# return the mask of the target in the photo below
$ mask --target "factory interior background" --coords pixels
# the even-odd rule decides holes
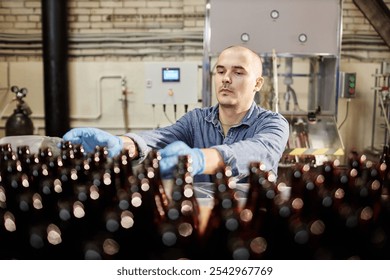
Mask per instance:
[[[301,28],[304,35],[308,25],[312,25],[308,39],[317,40],[317,46],[335,41],[340,48],[335,50],[333,54],[341,72],[352,73],[356,79],[355,90],[351,96],[338,96],[322,92],[325,103],[330,104],[330,117],[335,119],[336,134],[329,137],[339,137],[335,149],[343,145],[345,153],[354,148],[361,152],[368,150],[380,150],[385,143],[386,119],[381,106],[381,95],[385,106],[388,98],[385,90],[388,83],[390,56],[388,28],[379,28],[380,24],[373,19],[378,18],[363,9],[365,5],[353,0],[329,1],[341,6],[341,13],[323,17],[315,7],[325,1],[281,1],[281,13],[289,13],[288,19],[276,29],[269,28],[269,24],[276,24],[279,19],[270,19],[269,12],[259,12],[259,17],[245,16],[257,2],[272,6],[272,1],[249,1],[247,6],[238,7],[234,21],[212,25],[210,38],[205,36],[208,13],[206,6],[209,1],[195,0],[138,1],[126,0],[99,1],[95,0],[68,0],[64,19],[67,24],[67,45],[65,61],[68,73],[68,83],[63,91],[69,95],[70,127],[91,126],[100,128],[115,134],[138,131],[168,125],[176,120],[188,110],[217,102],[211,92],[210,102],[204,99],[205,43],[210,39],[226,46],[230,45],[227,34],[246,32],[258,44],[267,46],[260,54],[264,57],[264,65],[274,53],[278,60],[278,96],[280,109],[285,110],[287,84],[293,87],[299,105],[295,106],[291,99],[289,107],[306,113],[316,107],[308,104],[308,74],[311,70],[304,58],[297,54],[291,64],[287,66],[283,56],[290,51],[290,46],[280,39],[284,37],[291,41],[291,51],[295,51],[295,29]],[[15,95],[11,90],[11,86],[28,89],[25,101],[31,110],[31,118],[34,126],[33,135],[47,135],[45,128],[43,44],[42,25],[42,0],[2,0],[0,4],[0,107],[2,115],[0,121],[0,137],[5,137],[5,125],[15,108],[15,102],[11,102]],[[175,98],[170,98],[170,92],[160,80],[160,68],[174,66],[182,68],[180,83],[175,84],[172,91]],[[272,75],[265,76],[266,82],[259,96],[259,102],[273,91]],[[382,12],[388,16],[389,1],[374,1],[382,4]],[[208,57],[211,71],[217,54],[210,53]],[[292,68],[291,82],[286,83],[286,67]],[[217,16],[224,13],[214,11],[211,5],[211,14]],[[234,8],[234,1],[224,2]],[[328,29],[340,24],[341,29]],[[332,76],[330,82],[334,83],[337,78]],[[247,44],[242,37],[240,43]]]
[[[170,125],[191,109],[217,104],[213,72],[218,54],[227,46],[238,44],[249,47],[262,57],[265,83],[254,99],[261,107],[279,112],[290,122],[290,136],[277,176],[264,170],[261,163],[250,163],[248,184],[239,184],[230,179],[229,166],[215,176],[213,184],[196,185],[187,169],[178,170],[190,162],[187,156],[181,157],[169,189],[158,175],[157,153],[151,152],[141,164],[124,151],[120,157],[109,160],[98,146],[84,161],[80,146],[62,142],[60,158],[51,157],[49,150],[41,150],[37,156],[23,156],[23,146],[18,150],[19,160],[6,145],[2,145],[0,164],[0,259],[225,259],[390,259],[390,178],[388,165],[389,155],[379,160],[390,141],[390,0],[163,0],[159,1],[119,0],[1,0],[0,5],[0,141],[14,135],[22,139],[21,135],[60,137],[72,127],[96,127],[116,135],[147,130]],[[357,156],[349,151],[366,154],[370,160]],[[306,163],[294,165],[294,160]],[[14,120],[15,113],[23,116]],[[24,122],[26,130],[19,127]],[[376,165],[370,159],[381,162]]]

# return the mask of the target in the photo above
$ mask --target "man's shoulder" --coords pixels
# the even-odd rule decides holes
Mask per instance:
[[[286,118],[280,113],[267,109],[264,108],[258,105],[256,107],[257,111],[257,115],[258,119],[264,120],[268,120],[272,119],[278,121],[282,121],[287,122]]]
[[[266,116],[283,116],[280,113],[272,111],[272,110],[264,108],[257,104],[255,106],[255,110],[257,114],[263,116],[263,117]]]
[[[205,117],[212,113],[214,111],[215,111],[214,107],[196,107],[189,111],[188,114],[192,114],[200,116],[204,116]]]
[[[191,111],[204,112],[210,112],[214,110],[215,108],[215,106],[210,106],[208,107],[196,107],[191,110]]]

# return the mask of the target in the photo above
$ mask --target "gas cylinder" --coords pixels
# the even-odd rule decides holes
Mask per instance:
[[[17,101],[16,109],[15,107],[13,114],[7,119],[5,128],[5,132],[6,136],[27,135],[33,135],[34,126],[32,121],[30,117],[29,117],[32,113],[31,109],[23,99],[27,94],[27,88],[22,88],[20,89],[16,86],[12,86],[10,90],[16,94],[15,100]]]

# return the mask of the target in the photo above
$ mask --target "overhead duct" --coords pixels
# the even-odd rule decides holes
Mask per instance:
[[[390,10],[386,5],[383,0],[375,0],[371,1],[359,0],[354,0],[355,5],[359,8],[377,32],[379,34],[390,48]]]
[[[61,136],[70,129],[69,104],[68,81],[68,71],[67,67],[68,53],[67,15],[67,0],[42,0],[42,26],[43,48],[44,76],[44,92],[45,128],[47,136]]]

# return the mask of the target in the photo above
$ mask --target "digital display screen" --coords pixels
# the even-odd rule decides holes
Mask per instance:
[[[179,82],[180,80],[180,68],[162,68],[162,82]]]

